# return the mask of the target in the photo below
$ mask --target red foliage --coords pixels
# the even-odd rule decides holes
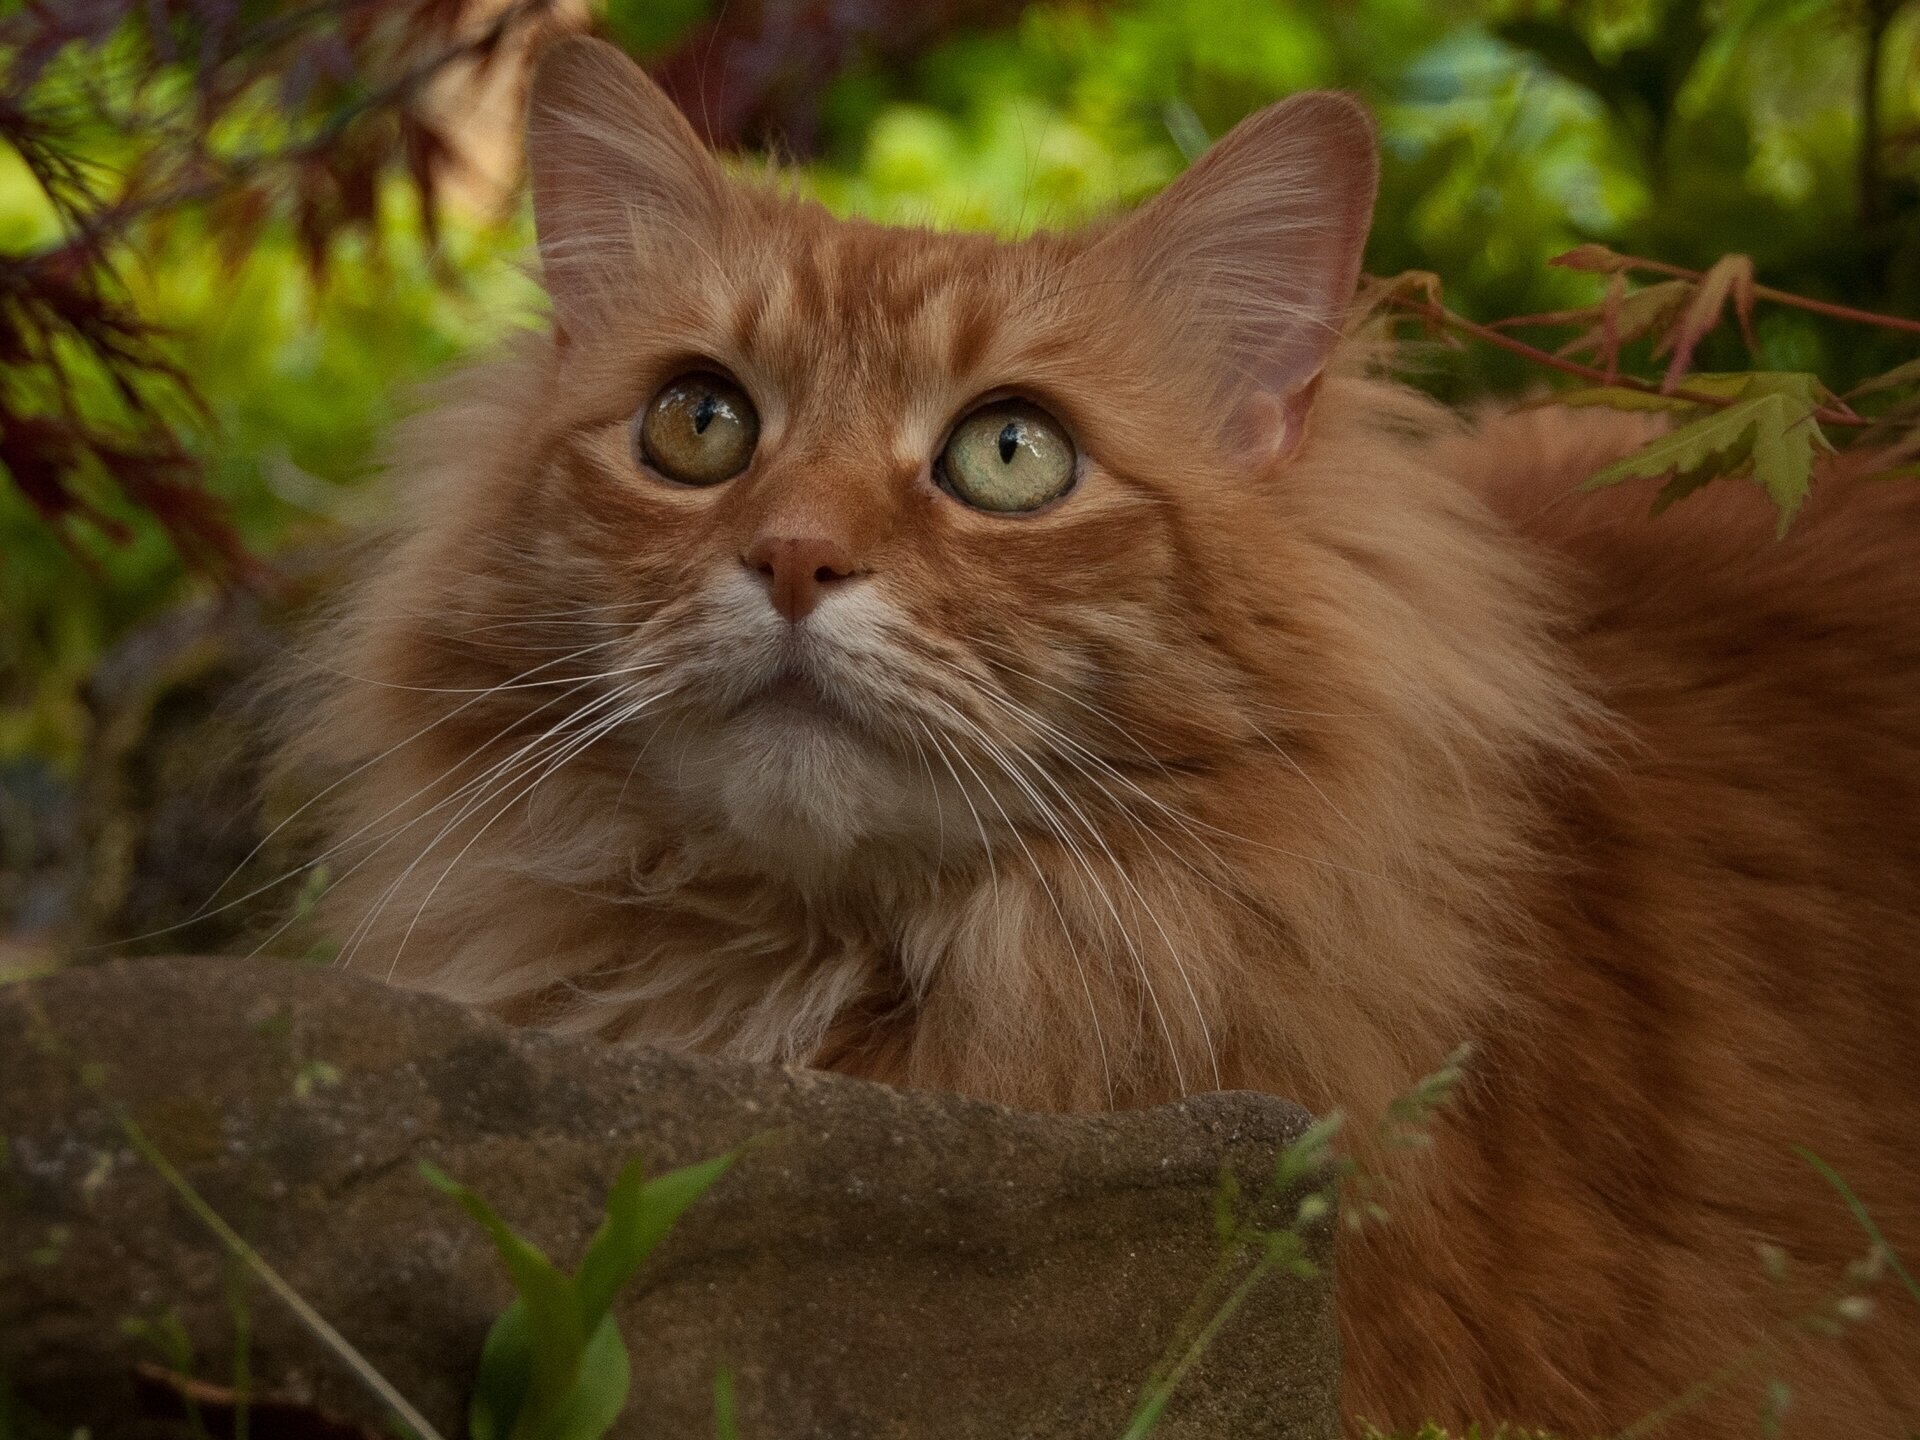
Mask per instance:
[[[726,147],[773,144],[790,154],[809,155],[817,148],[821,99],[828,83],[855,63],[868,61],[887,66],[900,66],[937,40],[963,28],[989,29],[1010,22],[1023,7],[1019,0],[783,0],[735,0],[717,8],[717,17],[694,28],[653,70],[655,76],[712,143]]]
[[[18,150],[59,216],[62,236],[47,250],[0,252],[0,469],[61,532],[77,519],[116,535],[119,530],[85,495],[91,475],[155,518],[191,562],[231,577],[249,565],[216,500],[200,486],[183,422],[199,405],[191,380],[167,361],[166,337],[131,301],[115,270],[168,215],[190,206],[204,213],[222,261],[235,265],[275,217],[289,222],[317,277],[341,236],[357,231],[376,244],[378,196],[389,174],[409,178],[432,236],[445,180],[461,162],[447,116],[428,93],[449,70],[524,66],[542,32],[568,27],[566,0],[34,0],[0,22],[0,139]],[[825,85],[863,59],[894,65],[958,26],[1002,23],[1018,11],[1016,0],[733,0],[687,32],[655,63],[662,80],[718,144],[778,143],[791,154],[813,149]],[[273,114],[284,141],[268,151],[238,152],[217,137],[250,129],[227,121]],[[77,398],[104,378],[124,413],[110,423]],[[128,156],[111,168],[83,158],[92,153]],[[98,84],[98,67],[115,66],[112,85]]]
[[[377,196],[389,171],[410,176],[432,225],[441,177],[456,153],[425,98],[432,82],[455,63],[484,68],[506,52],[505,39],[547,21],[556,0],[328,0],[243,9],[226,0],[41,0],[0,22],[0,137],[15,148],[46,195],[64,233],[48,248],[0,253],[0,466],[39,512],[62,529],[80,519],[117,538],[124,529],[85,496],[90,475],[159,522],[190,563],[231,578],[254,570],[215,498],[201,486],[183,423],[203,410],[189,377],[168,360],[164,333],[131,302],[117,272],[145,233],[182,207],[203,206],[224,260],[236,263],[274,214],[288,216],[317,275],[341,235],[357,229],[376,241]],[[287,142],[267,152],[238,153],[216,141],[226,123],[265,109],[276,115]],[[92,84],[87,68],[110,60],[117,69],[112,86]],[[117,418],[104,418],[97,394],[102,380],[119,405]],[[101,152],[130,156],[112,168],[82,157]]]

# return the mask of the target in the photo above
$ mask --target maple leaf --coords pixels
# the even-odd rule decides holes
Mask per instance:
[[[1885,373],[1868,379],[1847,392],[1847,398],[1851,399],[1858,396],[1911,385],[1920,385],[1920,357],[1906,362]]]
[[[1366,312],[1387,308],[1400,310],[1405,318],[1416,320],[1424,337],[1458,349],[1461,342],[1447,329],[1442,282],[1438,275],[1430,271],[1408,270],[1386,277],[1363,275],[1358,294],[1358,305]]]
[[[1687,372],[1700,339],[1719,325],[1729,297],[1750,353],[1756,346],[1751,324],[1754,295],[1754,272],[1751,257],[1740,254],[1723,255],[1693,285],[1692,297],[1653,350],[1654,358],[1672,354],[1661,388],[1672,391]]]
[[[1595,323],[1587,331],[1562,345],[1556,353],[1566,358],[1586,352],[1596,355],[1610,374],[1617,369],[1620,348],[1670,323],[1687,301],[1693,287],[1689,282],[1677,280],[1663,281],[1625,294],[1625,275],[1616,273],[1610,283],[1606,301],[1590,310]],[[1581,312],[1569,312],[1570,320]]]
[[[1392,297],[1403,296],[1411,298],[1416,296],[1431,305],[1440,306],[1443,302],[1443,285],[1440,277],[1434,272],[1421,270],[1407,270],[1377,283],[1384,296]]]
[[[1725,389],[1739,382],[1736,400],[1724,408],[1711,409],[1597,472],[1581,487],[1587,491],[1637,479],[1665,479],[1651,509],[1655,514],[1716,479],[1749,473],[1772,501],[1779,515],[1777,534],[1784,535],[1809,492],[1816,455],[1832,449],[1815,417],[1824,388],[1814,375],[1790,372],[1762,372],[1751,375],[1696,377]],[[1591,398],[1584,403],[1612,403]]]

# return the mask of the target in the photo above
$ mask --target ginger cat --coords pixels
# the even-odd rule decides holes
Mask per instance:
[[[1245,121],[1152,204],[1109,227],[1013,242],[837,221],[807,201],[728,178],[665,99],[617,50],[577,39],[545,56],[533,92],[528,146],[553,332],[458,390],[404,439],[405,515],[325,642],[330,688],[304,714],[295,753],[345,776],[330,796],[340,878],[326,902],[348,964],[483,1005],[520,1022],[1064,1109],[1149,1105],[1209,1087],[1265,1089],[1366,1117],[1468,1038],[1473,1083],[1382,1225],[1342,1244],[1348,1409],[1386,1425],[1509,1419],[1578,1435],[1626,1422],[1707,1374],[1759,1334],[1773,1301],[1753,1244],[1770,1239],[1825,1275],[1866,1242],[1790,1144],[1810,1144],[1849,1177],[1896,1245],[1920,1248],[1920,489],[1829,475],[1784,543],[1752,487],[1720,484],[1650,522],[1644,488],[1578,496],[1578,480],[1643,437],[1634,418],[1538,411],[1472,425],[1374,374],[1348,323],[1376,184],[1371,124],[1344,96],[1301,94]],[[1852,1339],[1786,1349],[1791,1434],[1888,1437],[1920,1419],[1920,1370],[1904,1296]],[[1751,1385],[1683,1424],[1691,1436],[1751,1433]]]

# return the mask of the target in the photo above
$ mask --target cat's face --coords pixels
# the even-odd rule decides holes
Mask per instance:
[[[623,795],[670,795],[797,865],[874,844],[948,849],[975,844],[1019,819],[1069,824],[1081,784],[1204,755],[1234,723],[1238,669],[1219,633],[1242,608],[1249,509],[1271,508],[1271,475],[1298,437],[1311,387],[1350,296],[1373,183],[1366,124],[1348,102],[1315,96],[1270,133],[1227,142],[1163,201],[1112,232],[1011,243],[834,221],[815,207],[728,181],[665,101],[615,51],[580,41],[549,56],[536,87],[530,142],[543,254],[556,307],[559,383],[529,424],[534,461],[482,521],[517,559],[490,574],[486,612],[551,616],[551,643],[594,647],[565,668],[604,677],[567,694],[581,733],[628,767]]]

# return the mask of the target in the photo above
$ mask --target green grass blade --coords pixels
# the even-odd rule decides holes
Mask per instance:
[[[1171,1396],[1170,1389],[1159,1389],[1149,1396],[1136,1411],[1122,1440],[1145,1440],[1158,1426]]]
[[[108,1102],[123,1133],[143,1159],[155,1170],[203,1225],[282,1302],[310,1332],[347,1365],[350,1371],[421,1440],[442,1440],[435,1428],[337,1329],[330,1324],[218,1214],[133,1121],[112,1102]]]
[[[587,1341],[577,1287],[542,1252],[516,1234],[475,1191],[453,1180],[427,1161],[419,1167],[426,1180],[455,1200],[489,1233],[526,1310],[526,1331],[530,1347],[528,1390],[521,1415],[554,1413],[564,1402],[577,1381]],[[520,1434],[524,1426],[517,1420],[512,1433]]]

